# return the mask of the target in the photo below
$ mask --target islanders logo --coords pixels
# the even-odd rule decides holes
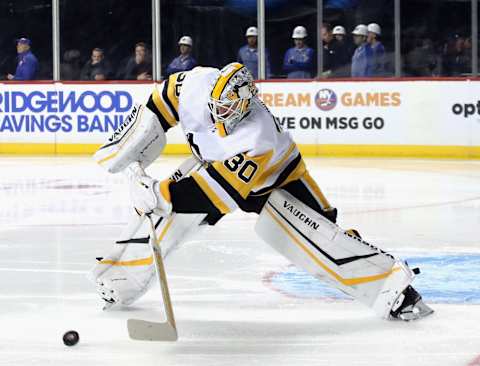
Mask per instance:
[[[329,89],[320,89],[315,96],[315,103],[318,108],[323,111],[329,111],[333,109],[337,104],[337,96],[333,90]]]

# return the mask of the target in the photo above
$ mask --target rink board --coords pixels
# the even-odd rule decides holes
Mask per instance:
[[[480,81],[458,80],[395,81],[331,82],[327,81],[291,82],[268,82],[258,83],[261,98],[269,107],[279,123],[291,133],[305,155],[312,156],[346,156],[468,158],[480,158]],[[146,103],[154,84],[117,83],[81,84],[44,83],[20,84],[4,83],[0,92],[0,154],[92,154],[122,121],[135,101]],[[168,132],[167,154],[189,154],[181,128],[174,128]]]

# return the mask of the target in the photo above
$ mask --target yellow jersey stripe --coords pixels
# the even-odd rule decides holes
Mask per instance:
[[[242,154],[244,158],[244,162],[238,166],[237,170],[233,172],[225,167],[225,162],[216,161],[211,165],[217,173],[221,175],[227,182],[233,188],[244,200],[257,185],[257,181],[261,176],[263,171],[273,155],[273,150],[270,150],[262,155],[251,157],[246,154]],[[248,183],[240,179],[239,175],[242,170],[242,167],[246,166],[248,161],[252,162],[258,167]],[[231,160],[236,158],[234,156]],[[245,170],[244,173],[248,173]]]
[[[292,143],[288,150],[279,161],[263,172],[256,185],[260,187],[265,184],[265,181],[273,175],[288,159],[289,158],[296,147],[296,143]]]
[[[401,269],[398,267],[394,267],[389,271],[380,274],[368,276],[352,278],[344,278],[326,265],[315,256],[308,247],[299,240],[275,215],[266,205],[265,209],[276,222],[294,242],[297,246],[307,254],[314,262],[338,281],[344,285],[348,286],[352,286],[376,281],[384,279],[388,277],[393,273]]]
[[[320,189],[317,184],[310,175],[308,171],[309,170],[306,170],[303,177],[307,183],[308,188],[311,190],[314,195],[320,202],[323,209],[327,209],[331,208],[331,206],[327,199],[325,197]]]
[[[169,110],[169,109],[168,105],[164,102],[162,97],[157,88],[155,88],[152,94],[152,98],[155,105],[158,109],[166,121],[173,127],[175,126],[177,122],[174,117],[172,113]]]
[[[175,90],[177,82],[177,79],[179,74],[175,73],[169,77],[168,84],[167,93],[167,97],[178,115],[179,103],[178,97],[176,94],[176,90]]]
[[[191,176],[200,187],[207,196],[214,206],[223,214],[229,213],[231,211],[228,207],[216,193],[208,184],[208,183],[198,172],[194,172]]]

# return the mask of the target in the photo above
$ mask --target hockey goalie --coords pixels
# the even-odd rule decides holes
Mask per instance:
[[[374,312],[384,319],[409,321],[419,319],[433,313],[411,284],[417,271],[409,268],[407,263],[364,241],[356,230],[344,230],[336,224],[337,210],[332,207],[310,175],[300,153],[290,134],[282,129],[257,95],[257,89],[250,73],[241,63],[230,63],[220,70],[207,67],[197,67],[190,71],[177,73],[156,86],[146,105],[136,104],[127,119],[94,156],[95,160],[111,173],[123,172],[128,178],[133,205],[131,220],[109,254],[98,261],[90,275],[107,308],[118,305],[130,305],[141,297],[150,287],[155,270],[142,221],[146,213],[156,217],[156,228],[164,256],[192,233],[196,233],[201,225],[214,225],[225,215],[237,209],[258,214],[255,230],[262,239],[300,268],[372,308]],[[147,174],[146,169],[161,153],[166,143],[165,133],[177,124],[181,127],[192,152],[199,163],[180,180],[173,177],[160,180]]]

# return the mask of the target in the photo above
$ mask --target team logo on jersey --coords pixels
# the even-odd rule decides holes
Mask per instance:
[[[320,89],[315,96],[315,103],[318,108],[323,111],[329,111],[333,109],[337,104],[337,97],[334,91],[330,89]]]

